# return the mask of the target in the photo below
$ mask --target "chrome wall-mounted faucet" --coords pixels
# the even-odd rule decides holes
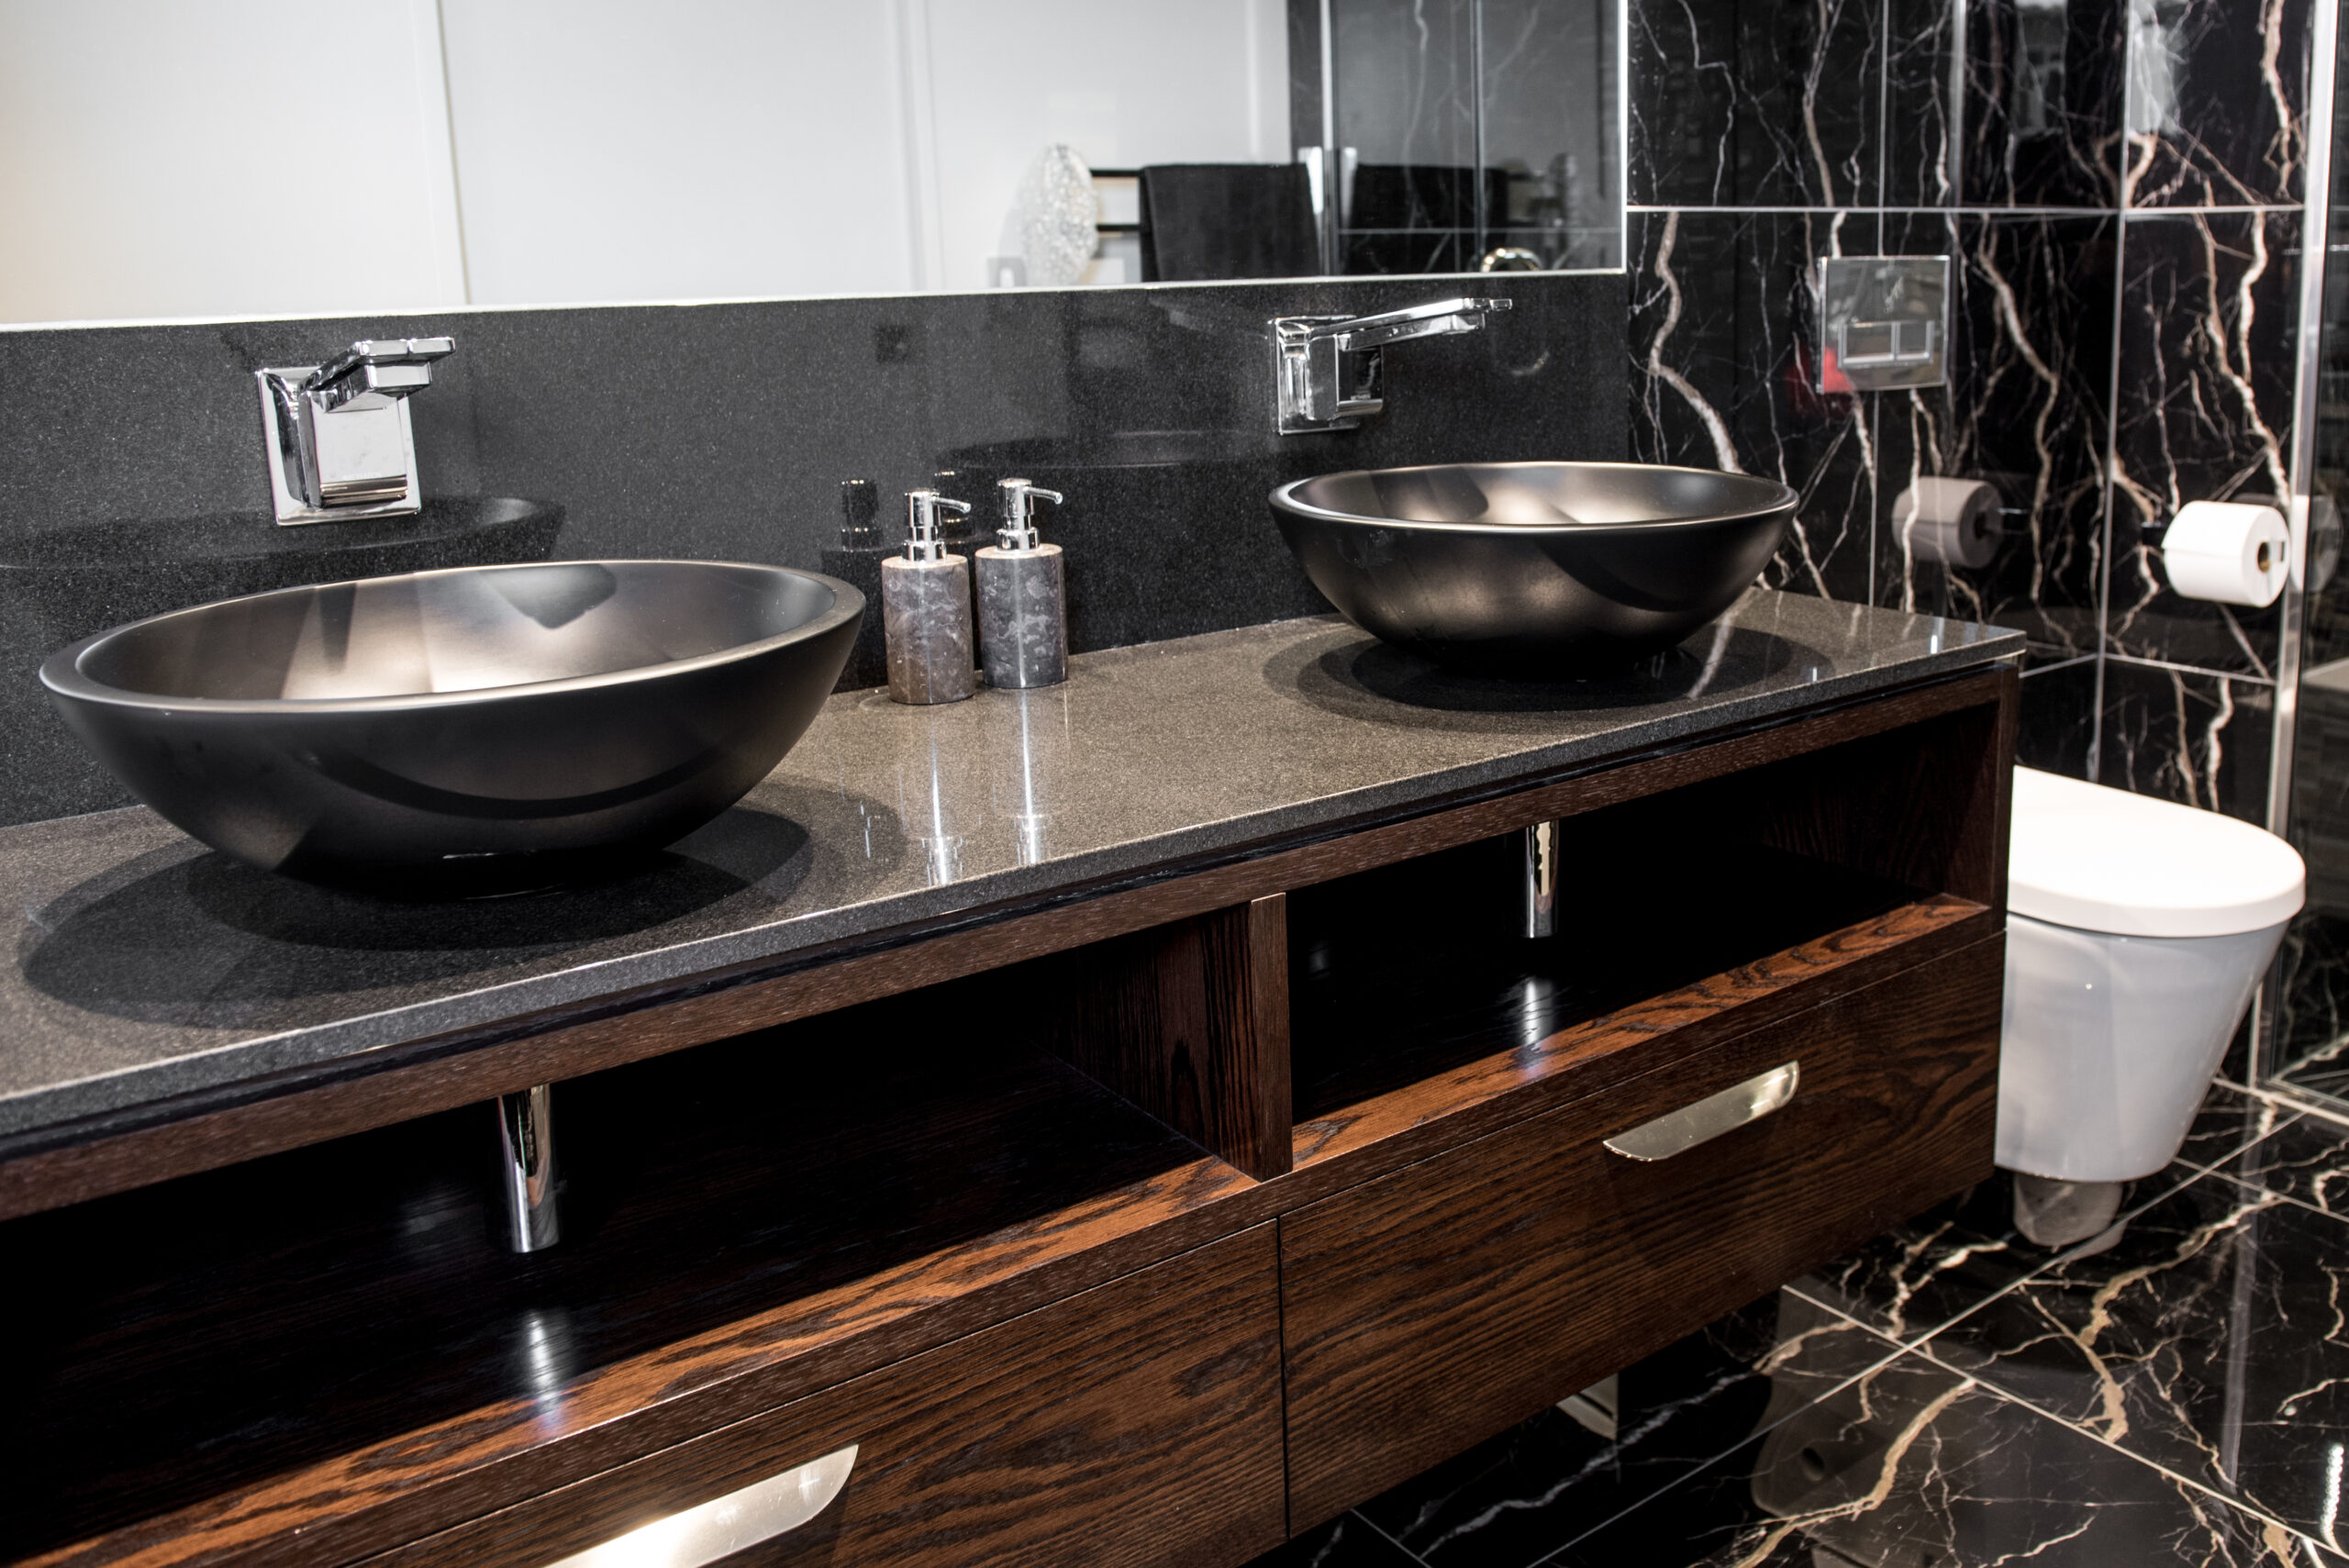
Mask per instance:
[[[257,372],[275,518],[280,525],[408,515],[420,510],[421,499],[407,397],[431,384],[431,364],[453,351],[453,339],[362,339],[319,366],[267,368]]]
[[[1351,428],[1384,410],[1383,351],[1386,345],[1417,338],[1475,331],[1484,327],[1491,315],[1512,308],[1512,300],[1496,297],[1470,297],[1436,301],[1397,311],[1355,318],[1319,316],[1279,317],[1272,321],[1276,358],[1278,432],[1286,434]]]

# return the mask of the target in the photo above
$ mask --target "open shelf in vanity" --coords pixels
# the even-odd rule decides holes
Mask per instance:
[[[250,1114],[258,1159],[166,1151],[127,1189],[0,1223],[0,1246],[59,1288],[12,1301],[12,1339],[27,1366],[5,1421],[21,1496],[0,1555],[41,1562],[546,1562],[853,1442],[860,1453],[841,1496],[762,1562],[1236,1563],[1687,1331],[1974,1179],[1988,1166],[2013,673],[1996,669],[1620,757],[817,966],[710,984],[424,1066],[318,1090],[319,1140],[271,1100]],[[567,1236],[551,1253],[515,1259],[494,1240],[480,1100],[572,1061],[558,1087]],[[1781,1109],[1675,1159],[1643,1164],[1607,1151],[1605,1140],[1795,1061],[1802,1086]],[[1561,933],[1518,938],[1520,833],[1564,822]]]
[[[353,1497],[427,1489],[495,1505],[598,1473],[617,1452],[650,1452],[939,1347],[1038,1303],[1074,1296],[1222,1233],[1185,1234],[1181,1222],[1245,1179],[1046,1053],[973,1022],[995,1013],[1001,984],[983,975],[583,1077],[560,1086],[566,1235],[560,1247],[522,1258],[505,1251],[484,1148],[488,1110],[475,1106],[12,1222],[6,1231],[11,1266],[50,1286],[7,1294],[8,1339],[40,1372],[11,1398],[0,1444],[16,1498],[0,1527],[0,1561],[98,1541],[173,1541],[176,1556],[224,1551],[303,1530],[303,1549],[331,1562]],[[1234,1528],[1260,1529],[1278,1489],[1262,1485],[1250,1519],[1247,1470],[1279,1436],[1241,1395],[1277,1377],[1268,1341],[1207,1397],[1180,1400],[1173,1382],[1252,1337],[1243,1313],[1197,1329],[1154,1381],[1128,1368],[1123,1399],[1101,1428],[1155,1441],[1178,1429],[1188,1471],[1235,1499]],[[985,1416],[1009,1452],[985,1482],[1005,1503],[1086,1484],[1019,1448],[1016,1401]],[[612,1507],[645,1507],[636,1497],[556,1511],[582,1547],[612,1533]],[[1140,1529],[1154,1529],[1149,1474],[1137,1472],[1103,1495]],[[885,1434],[866,1430],[859,1480],[868,1493],[893,1467]],[[551,1560],[558,1532],[530,1529],[518,1561]],[[1252,1271],[1218,1264],[1219,1284],[1243,1292]],[[1268,1238],[1260,1246],[1264,1317],[1271,1316]],[[1024,1539],[1019,1519],[1004,1518],[1003,1551]],[[863,1546],[879,1557],[894,1548],[886,1529]]]
[[[1504,837],[1341,879],[1290,895],[1292,1066],[1297,1119],[1303,1124],[1499,1052],[1532,1051],[1561,1032],[1867,921],[1878,920],[1919,896],[1899,884],[1759,844],[1709,836],[1669,796],[1568,819],[1560,826],[1561,882],[1555,934],[1530,940],[1522,933],[1522,851]]]

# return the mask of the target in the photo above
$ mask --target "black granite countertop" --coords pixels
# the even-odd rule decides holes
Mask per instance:
[[[462,904],[393,905],[250,872],[139,808],[0,829],[0,884],[14,930],[13,962],[0,977],[0,1145],[46,1142],[66,1125],[294,1072],[356,1064],[365,1053],[797,952],[1238,852],[1634,751],[2021,654],[2020,633],[1759,590],[1678,651],[1624,677],[1531,687],[1444,676],[1330,617],[1299,619],[1078,657],[1066,685],[1030,693],[989,692],[953,706],[911,709],[872,692],[837,696],[783,764],[736,807],[643,869],[597,888]]]

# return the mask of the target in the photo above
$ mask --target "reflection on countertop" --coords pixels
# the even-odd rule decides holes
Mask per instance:
[[[141,808],[0,829],[0,889],[17,924],[11,965],[0,978],[0,1137],[28,1148],[63,1123],[238,1084],[728,969],[890,940],[908,928],[985,918],[1106,884],[1151,877],[1533,778],[1586,762],[2021,654],[2018,633],[1755,589],[1722,621],[1675,651],[1620,676],[1545,684],[1460,678],[1397,654],[1332,617],[1293,620],[1078,657],[1067,684],[937,707],[902,707],[872,691],[838,695],[780,767],[718,821],[591,888],[459,904],[391,904],[265,877],[209,852]]]

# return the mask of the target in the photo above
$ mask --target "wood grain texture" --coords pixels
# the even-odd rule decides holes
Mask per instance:
[[[1021,972],[1012,987],[1050,1014],[1045,1032],[1049,1049],[1149,1114],[1253,1177],[1269,1180],[1291,1168],[1285,895],[1278,894],[1079,950]]]
[[[2009,810],[2020,679],[2009,673],[1996,704],[1945,714],[1899,731],[1861,739],[1776,763],[1758,775],[1709,784],[1697,808],[1720,821],[1745,819],[1760,840],[1774,846],[1928,889],[1959,895],[2004,911]]]
[[[1902,974],[1283,1218],[1281,1240],[1292,1528],[1305,1529],[1509,1426],[1990,1173],[2004,938],[1993,937]],[[1600,1140],[1793,1059],[1801,1062],[1801,1091],[1785,1109],[1664,1162],[1641,1164],[1606,1151]]]
[[[1559,1041],[1531,1079],[1505,1060],[1427,1097],[1387,1096],[1342,1126],[1319,1129],[1334,1145],[1291,1174],[1258,1184],[1213,1158],[1166,1161],[1134,1146],[1154,1169],[1055,1199],[1039,1172],[1019,1175],[1029,1217],[1009,1224],[962,1221],[935,1246],[911,1235],[896,1260],[858,1261],[854,1192],[887,1188],[893,1165],[907,1194],[960,1206],[1013,1175],[974,1185],[978,1151],[1003,1144],[999,1123],[1069,1167],[1099,1168],[1108,1178],[1110,1125],[1042,1080],[975,1061],[966,1070],[995,1086],[980,1093],[911,1058],[902,1071],[929,1087],[936,1110],[921,1111],[904,1091],[850,1091],[879,1106],[903,1105],[867,1134],[847,1130],[813,1138],[774,1128],[791,1168],[689,1162],[671,1179],[675,1206],[646,1214],[637,1228],[697,1257],[696,1224],[728,1228],[727,1209],[775,1192],[838,1217],[828,1232],[776,1236],[779,1256],[838,1259],[837,1284],[816,1278],[771,1306],[733,1305],[729,1293],[765,1286],[758,1255],[732,1248],[696,1272],[623,1248],[608,1264],[560,1249],[549,1261],[642,1275],[645,1298],[709,1303],[710,1328],[656,1333],[646,1348],[564,1380],[554,1404],[524,1391],[468,1400],[446,1418],[390,1428],[376,1441],[329,1441],[326,1454],[148,1513],[125,1491],[126,1523],[44,1551],[41,1563],[179,1563],[243,1559],[329,1563],[441,1529],[641,1457],[1223,1236],[1562,1102],[1608,1090],[1734,1032],[1904,962],[1911,971],[1958,930],[1990,929],[1981,910],[1946,899],[1875,929],[1840,935]],[[373,1284],[365,1260],[325,1236],[308,1244],[350,1271],[343,1307],[299,1251],[253,1282],[259,1296],[295,1290],[307,1302],[311,1338],[338,1312],[358,1330],[411,1321],[395,1275]],[[204,1353],[201,1340],[168,1322],[155,1334],[151,1371],[124,1363],[128,1389],[184,1382]],[[500,1260],[488,1259],[479,1282],[419,1280],[434,1300],[493,1286]],[[136,1402],[93,1385],[87,1408],[127,1417]],[[809,1129],[831,1127],[840,1114],[801,1091]],[[613,1295],[584,1279],[557,1294],[584,1306]],[[683,1109],[661,1118],[715,1139],[707,1120]],[[685,1063],[646,1063],[625,1072],[683,1073]],[[483,1329],[451,1326],[447,1338],[478,1343]],[[163,1195],[130,1194],[110,1205],[161,1203]],[[269,1200],[258,1194],[220,1206],[256,1207]],[[255,1325],[280,1322],[257,1298]],[[412,1207],[400,1203],[386,1214],[405,1226]],[[384,1246],[415,1245],[388,1230]],[[206,1308],[235,1314],[233,1298]]]
[[[473,1568],[533,1568],[852,1442],[861,1449],[846,1489],[821,1515],[756,1553],[761,1564],[884,1563],[929,1568],[1017,1562],[1043,1568],[1227,1568],[1275,1547],[1285,1538],[1277,1288],[1273,1227],[1261,1226],[873,1374],[371,1560],[371,1568],[466,1563]]]
[[[147,1109],[135,1126],[104,1118],[56,1132],[0,1160],[0,1219],[14,1218],[343,1136],[840,1008],[1197,916],[1374,867],[1741,772],[1971,708],[2011,704],[2014,674],[2002,669],[1918,685],[1664,753],[1593,759],[1564,775],[1493,786],[1467,804],[1437,804],[1402,820],[1334,829],[1310,844],[1261,847],[1245,858],[1187,873],[1176,866],[1144,886],[1106,889],[1040,910],[985,908],[863,940],[859,947],[799,954],[787,973],[749,964],[676,984],[390,1049],[311,1073],[241,1087],[235,1104],[211,1096]]]
[[[941,1004],[939,1018],[875,1027],[896,1048],[856,1062],[853,1041],[732,1041],[733,1064],[641,1063],[611,1084],[569,1087],[574,1184],[603,1171],[603,1191],[573,1189],[578,1234],[526,1265],[498,1251],[473,1188],[397,1150],[355,1151],[361,1168],[339,1171],[329,1150],[284,1156],[296,1169],[243,1168],[17,1225],[10,1255],[56,1283],[39,1298],[7,1301],[14,1374],[0,1397],[14,1502],[0,1513],[0,1559],[47,1563],[342,1562],[497,1510],[957,1340],[1261,1222],[1228,1201],[1264,1191],[1049,1057],[991,1051],[944,1027],[969,1011]],[[146,1239],[106,1276],[73,1259],[83,1214],[111,1221],[95,1244]],[[794,1043],[841,1062],[827,1084],[793,1062]],[[59,1227],[56,1245],[36,1254],[26,1223]]]
[[[1557,1032],[1525,1049],[1496,1053],[1300,1125],[1296,1129],[1297,1174],[1325,1192],[1542,1113],[1653,1066],[1668,1036],[1672,1053],[1687,1053],[1815,1007],[1831,995],[1879,983],[1902,971],[1980,942],[2001,929],[1999,918],[1974,901],[1939,895]]]

